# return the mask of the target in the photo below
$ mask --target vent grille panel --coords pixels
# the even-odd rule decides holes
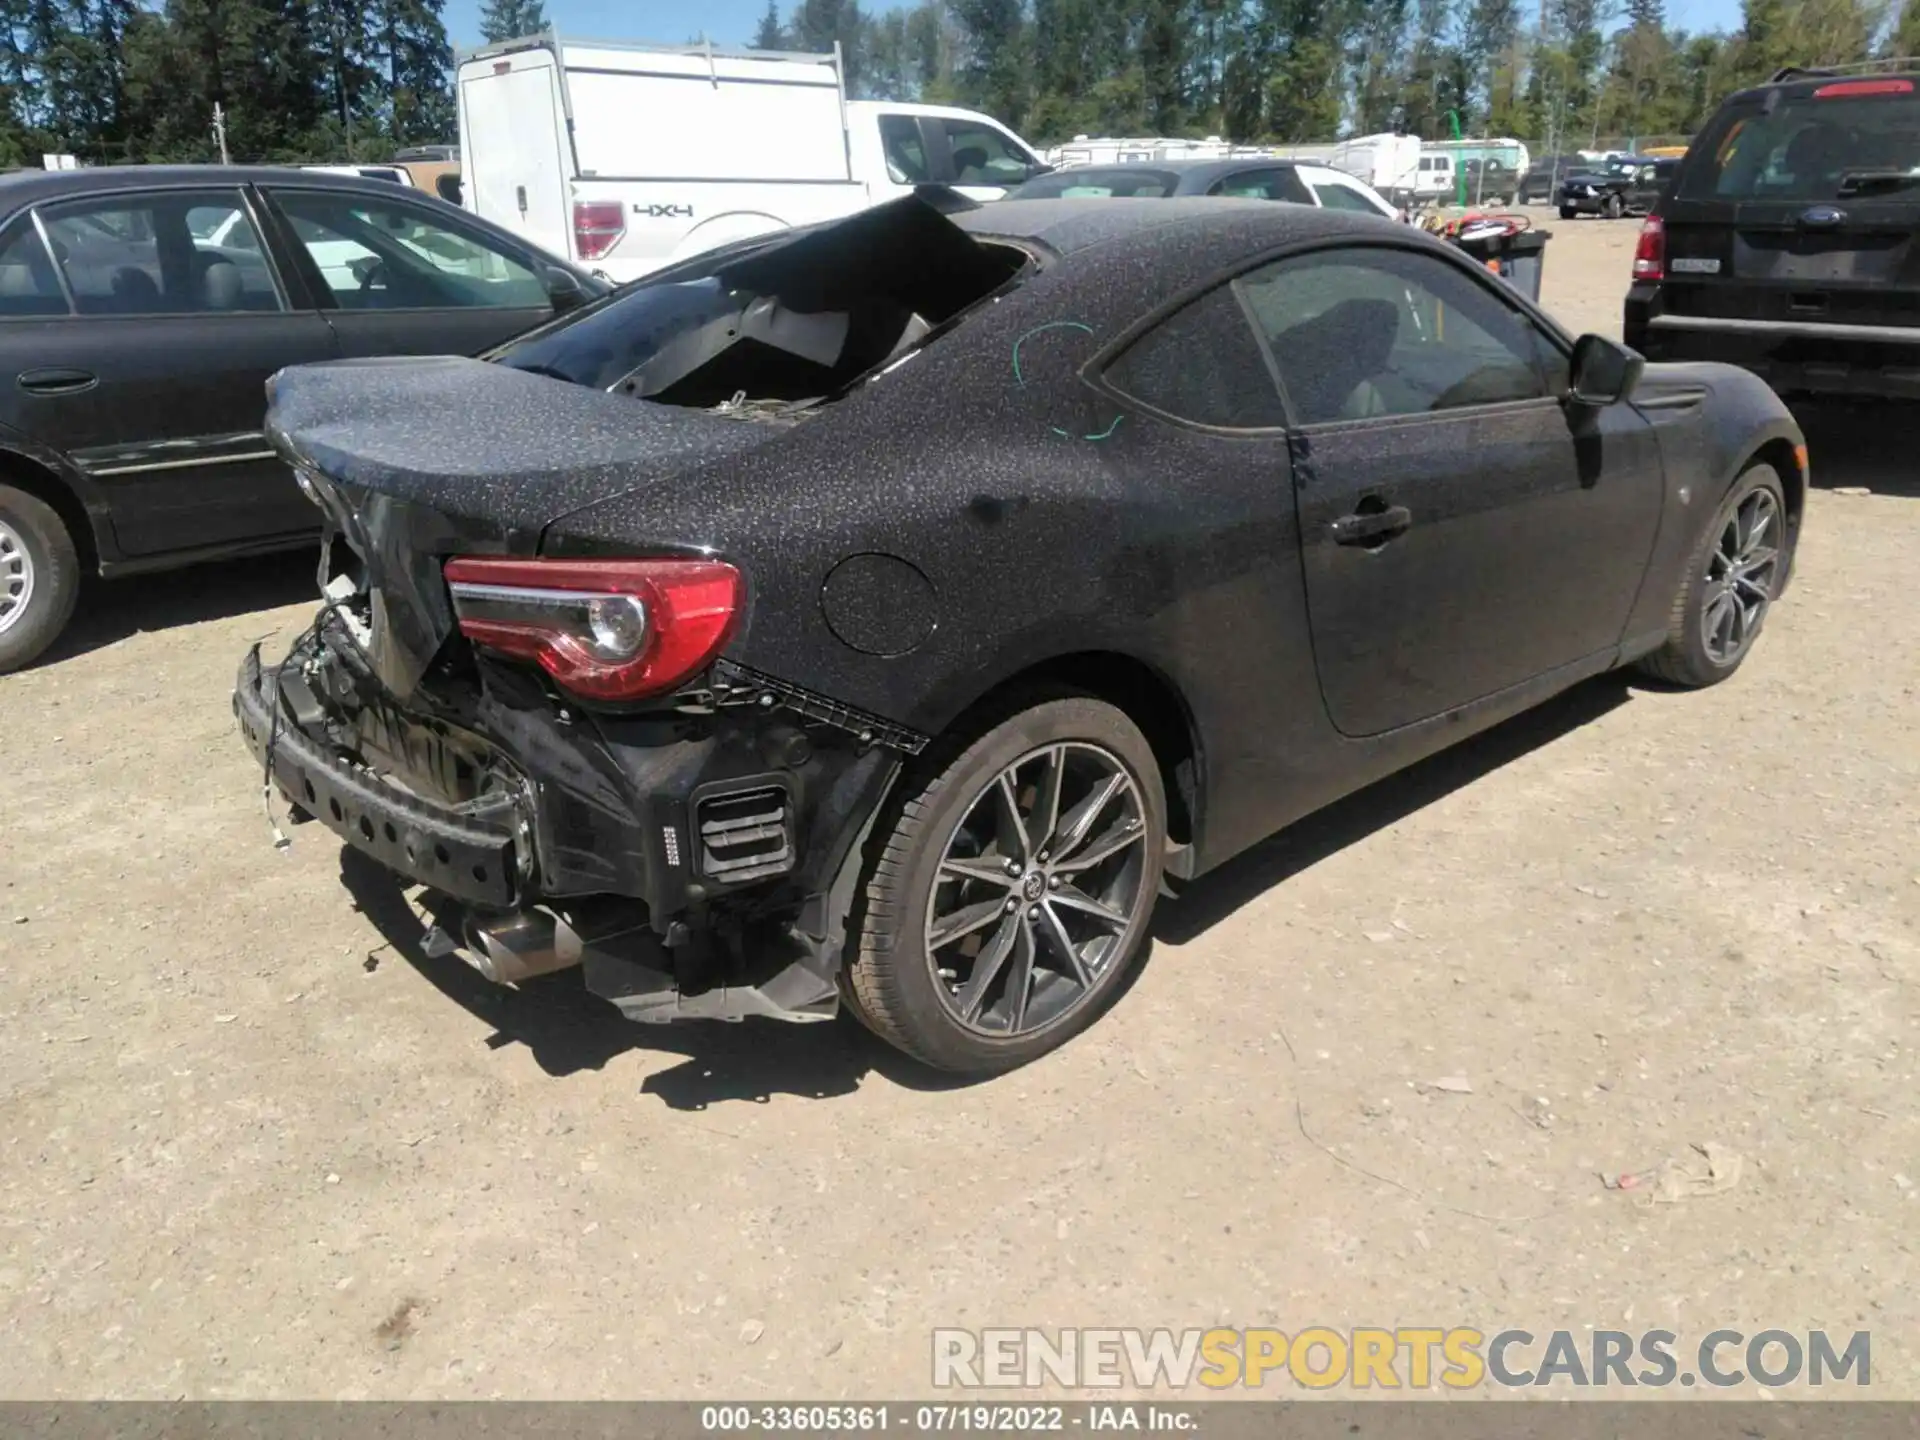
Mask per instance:
[[[788,796],[784,787],[769,785],[706,796],[696,804],[696,823],[700,847],[700,867],[703,874],[722,883],[737,884],[787,872],[794,866]]]

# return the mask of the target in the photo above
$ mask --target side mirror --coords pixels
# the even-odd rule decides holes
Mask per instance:
[[[550,267],[545,273],[547,294],[555,314],[563,314],[585,303],[589,297],[585,288],[571,271]]]
[[[1599,409],[1629,397],[1640,378],[1645,364],[1644,358],[1632,350],[1598,334],[1586,334],[1575,343],[1571,359],[1569,399],[1578,404]]]

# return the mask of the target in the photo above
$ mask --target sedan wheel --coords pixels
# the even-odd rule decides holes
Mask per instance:
[[[1792,539],[1781,480],[1772,466],[1756,465],[1742,474],[1698,540],[1671,612],[1667,644],[1640,662],[1642,669],[1660,679],[1692,687],[1710,685],[1734,673],[1750,651],[1790,567]]]
[[[1047,702],[1022,711],[988,731],[903,803],[868,883],[858,954],[848,968],[854,1011],[884,1038],[940,1068],[983,1073],[1011,1068],[1056,1048],[1095,1020],[1145,953],[1146,932],[1159,885],[1165,837],[1164,802],[1154,753],[1126,714],[1103,702],[1078,697]]]
[[[61,633],[72,613],[79,591],[80,564],[74,543],[59,515],[38,497],[0,483],[0,675],[31,662]]]

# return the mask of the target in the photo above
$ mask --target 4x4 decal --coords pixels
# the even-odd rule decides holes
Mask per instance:
[[[633,213],[655,219],[676,218],[693,218],[694,212],[690,205],[652,204],[648,205],[634,204]]]

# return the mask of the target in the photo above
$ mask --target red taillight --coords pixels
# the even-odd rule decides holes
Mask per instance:
[[[1814,98],[1834,98],[1913,93],[1913,83],[1906,79],[1883,78],[1842,81],[1820,86],[1813,92]]]
[[[742,608],[743,582],[736,568],[719,561],[658,559],[601,560],[457,558],[444,567],[461,633],[478,645],[539,664],[562,687],[587,700],[630,701],[669,690],[702,670],[729,640]]]
[[[1633,264],[1632,275],[1635,280],[1660,280],[1664,278],[1665,255],[1664,221],[1659,215],[1652,215],[1646,219],[1639,233]]]
[[[576,257],[582,260],[601,259],[610,252],[625,234],[625,215],[623,203],[616,201],[576,201],[573,205],[573,223]]]

